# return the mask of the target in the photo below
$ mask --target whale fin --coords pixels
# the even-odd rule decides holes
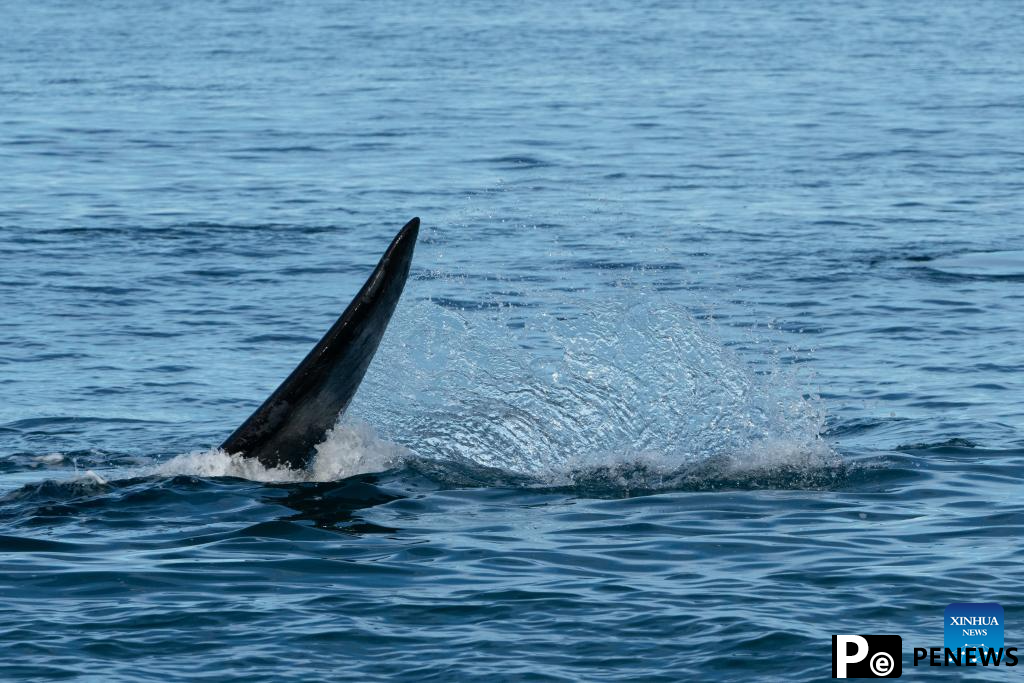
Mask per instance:
[[[287,466],[297,469],[307,466],[315,445],[321,442],[354,396],[377,349],[402,293],[409,272],[420,223],[419,218],[413,218],[399,232],[360,291],[339,318],[299,365],[269,397],[221,446],[224,451],[258,459],[266,467]]]

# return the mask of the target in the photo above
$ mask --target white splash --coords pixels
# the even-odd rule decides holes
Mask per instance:
[[[837,458],[820,435],[825,421],[821,401],[805,392],[796,368],[784,367],[772,355],[745,359],[716,336],[713,324],[696,319],[658,294],[641,293],[620,299],[580,304],[580,310],[548,314],[517,309],[455,311],[422,301],[399,311],[393,333],[378,355],[378,367],[387,367],[387,373],[370,372],[352,408],[374,422],[385,436],[410,444],[419,457],[470,462],[555,482],[582,470],[637,464],[654,471],[677,472],[711,461],[736,472],[825,467]]]
[[[409,452],[402,447],[379,438],[373,428],[366,423],[343,420],[329,432],[324,442],[316,446],[316,454],[310,466],[303,470],[294,470],[287,467],[268,468],[253,459],[248,459],[239,454],[229,454],[219,449],[193,452],[177,456],[157,466],[152,473],[161,476],[235,477],[254,481],[278,483],[335,481],[359,474],[382,471],[398,465]]]

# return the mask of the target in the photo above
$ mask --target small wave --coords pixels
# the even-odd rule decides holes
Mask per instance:
[[[523,170],[548,167],[554,165],[552,161],[546,160],[536,156],[524,155],[507,155],[479,160],[484,163],[495,165],[505,170]]]
[[[961,277],[966,279],[1017,280],[1024,278],[1024,251],[992,251],[990,252],[970,252],[934,259],[928,263],[928,268],[938,273]]]
[[[896,451],[925,451],[936,450],[943,451],[948,450],[971,449],[977,448],[978,444],[966,438],[955,437],[939,442],[926,442],[900,445],[895,448]]]
[[[107,492],[109,482],[89,470],[93,476],[84,476],[78,475],[65,479],[48,479],[27,483],[15,490],[4,493],[0,500],[0,504],[7,504],[25,501],[43,501],[54,502],[88,498],[94,496],[103,494]]]
[[[79,424],[162,424],[162,421],[119,417],[64,416],[49,416],[47,417],[27,418],[6,423],[0,426],[2,428],[23,431],[47,428],[67,428]]]

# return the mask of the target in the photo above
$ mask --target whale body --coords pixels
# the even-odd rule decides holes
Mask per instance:
[[[298,366],[249,418],[234,431],[221,446],[224,451],[256,459],[266,467],[286,466],[298,470],[307,465],[317,444],[321,442],[351,401],[373,358],[401,295],[409,272],[420,223],[419,218],[413,218],[400,230],[359,292],[338,319]]]

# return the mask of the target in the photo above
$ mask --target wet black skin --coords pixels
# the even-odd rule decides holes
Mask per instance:
[[[377,349],[401,295],[409,272],[420,223],[419,218],[413,218],[401,229],[360,291],[339,318],[305,358],[273,393],[220,447],[226,451],[257,459],[266,467],[287,466],[299,470],[307,465],[314,450],[347,407],[356,392]]]

